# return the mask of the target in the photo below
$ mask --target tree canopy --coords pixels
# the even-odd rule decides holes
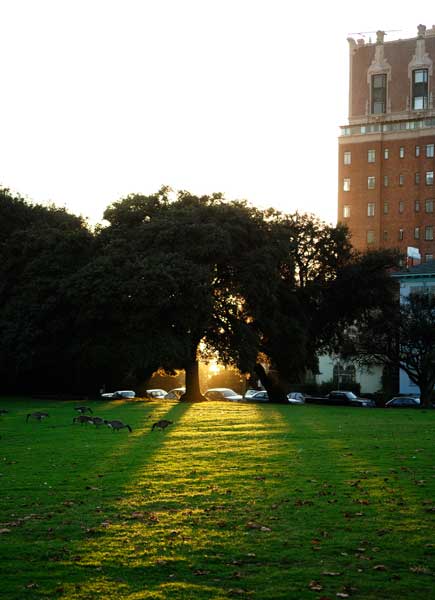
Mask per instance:
[[[427,408],[430,404],[435,383],[435,296],[428,293],[414,292],[408,296],[387,306],[383,311],[373,311],[353,330],[348,332],[346,343],[342,346],[344,354],[363,365],[371,365],[375,364],[387,367],[401,368],[420,389],[422,406]]]
[[[334,344],[345,326],[389,298],[389,279],[385,268],[395,261],[391,253],[356,254],[352,249],[346,227],[328,225],[311,215],[286,215],[274,210],[260,210],[243,201],[228,201],[220,194],[199,197],[183,191],[174,196],[167,187],[150,196],[132,195],[111,204],[104,213],[106,224],[90,232],[83,220],[57,208],[32,206],[4,191],[0,209],[5,218],[1,273],[4,283],[0,290],[0,353],[12,385],[25,377],[33,387],[37,381],[96,389],[102,385],[138,385],[158,369],[186,371],[186,400],[201,399],[198,377],[198,356],[217,356],[219,361],[260,377],[274,401],[284,401],[284,388],[268,375],[269,369],[294,382],[302,379],[307,369],[316,372],[318,352]],[[370,280],[370,285],[364,289],[362,283]]]

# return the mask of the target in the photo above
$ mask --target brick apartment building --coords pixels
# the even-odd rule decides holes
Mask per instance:
[[[352,242],[357,249],[399,247],[405,254],[408,247],[419,248],[422,263],[435,257],[435,109],[434,105],[435,79],[435,25],[430,30],[419,24],[417,38],[384,42],[385,32],[378,31],[375,44],[349,38],[350,72],[349,97],[349,124],[343,127],[339,139],[339,180],[338,221],[348,225],[352,235]]]

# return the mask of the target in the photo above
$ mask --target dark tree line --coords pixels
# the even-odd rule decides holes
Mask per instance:
[[[198,356],[216,353],[220,361],[260,377],[275,402],[284,400],[284,389],[268,373],[268,366],[286,380],[300,381],[307,370],[317,371],[317,353],[334,345],[344,328],[371,310],[383,310],[383,304],[393,301],[393,284],[385,269],[393,265],[397,257],[388,251],[361,255],[353,252],[346,227],[326,225],[311,215],[286,215],[273,210],[262,211],[242,202],[227,202],[220,194],[198,197],[182,191],[172,200],[168,188],[150,196],[132,195],[109,206],[103,216],[109,225],[90,231],[85,221],[58,208],[32,205],[0,189],[0,372],[4,389],[16,391],[55,390],[95,392],[104,381],[108,386],[141,383],[159,368],[169,371],[186,370],[186,400],[199,400]]]

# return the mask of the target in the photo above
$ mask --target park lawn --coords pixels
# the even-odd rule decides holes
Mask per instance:
[[[75,403],[2,398],[0,406],[10,411],[0,418],[0,559],[1,597],[8,600],[43,599],[217,600],[240,598],[259,600],[358,598],[363,600],[434,598],[435,579],[435,463],[434,459],[435,411],[368,410],[352,408],[231,403],[183,404],[139,401],[89,402],[95,414],[108,418],[118,418],[132,426],[133,433],[72,423]],[[46,409],[51,416],[43,422],[26,421],[27,413]],[[163,417],[175,422],[164,431],[151,431],[151,424]]]

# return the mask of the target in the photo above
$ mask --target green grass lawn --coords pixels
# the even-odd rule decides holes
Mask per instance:
[[[435,411],[395,411],[313,406],[273,406],[227,403],[178,404],[167,402],[89,402],[96,416],[118,418],[132,426],[133,432],[72,423],[75,403],[2,398],[0,408],[9,408],[9,413],[0,417],[0,597],[7,599],[159,599],[211,600],[241,598],[268,600],[352,598],[382,600],[435,598],[435,460]],[[26,421],[26,413],[45,409],[51,416],[43,422]],[[151,425],[161,417],[175,421],[167,430],[151,432]]]

